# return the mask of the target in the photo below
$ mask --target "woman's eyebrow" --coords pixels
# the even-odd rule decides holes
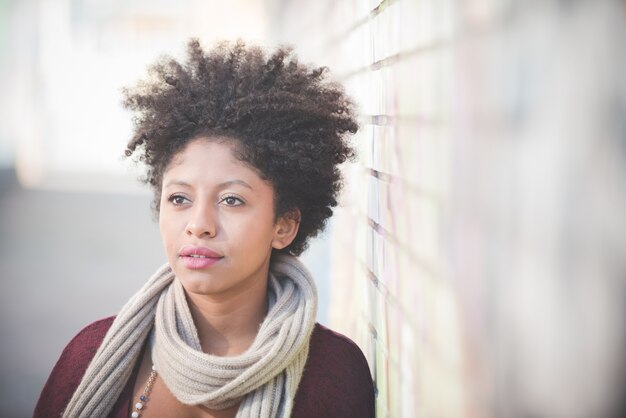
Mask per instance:
[[[233,179],[235,180],[230,180],[219,184],[217,187],[220,188],[226,187],[235,184],[241,185],[241,186],[249,188],[250,190],[254,190],[253,189],[249,184],[242,180],[238,179]]]
[[[248,188],[253,191],[252,185],[251,187],[247,182],[239,179],[235,179],[233,180],[229,180],[221,183],[216,186],[218,188],[223,188],[235,184]],[[192,187],[191,184],[181,180],[172,180],[167,182],[164,187],[168,187],[172,185],[175,185],[188,187]]]
[[[192,186],[188,183],[184,181],[180,180],[171,180],[164,185],[164,187],[168,187],[172,185],[176,185],[181,186],[190,187]]]

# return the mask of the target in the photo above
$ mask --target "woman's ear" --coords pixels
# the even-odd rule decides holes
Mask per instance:
[[[274,237],[272,241],[272,248],[279,250],[284,248],[292,243],[296,236],[300,225],[301,214],[299,209],[294,209],[279,217],[276,223]]]

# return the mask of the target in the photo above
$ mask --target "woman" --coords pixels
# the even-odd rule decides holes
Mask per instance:
[[[153,186],[159,226],[168,261],[122,309],[119,315],[90,324],[68,344],[48,379],[35,410],[34,417],[369,417],[374,415],[374,390],[367,363],[354,342],[315,323],[317,299],[313,278],[296,257],[306,248],[308,240],[320,232],[335,206],[341,180],[337,165],[354,156],[345,136],[358,130],[351,103],[340,86],[324,81],[324,69],[304,66],[284,48],[267,57],[260,48],[226,43],[206,52],[192,39],[184,64],[168,57],[151,68],[151,78],[125,93],[125,106],[136,112],[135,133],[125,152],[147,166],[146,182]]]

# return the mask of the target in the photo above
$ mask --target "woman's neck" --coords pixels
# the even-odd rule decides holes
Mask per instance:
[[[215,296],[208,296],[186,292],[189,308],[198,332],[201,346],[204,352],[221,356],[232,356],[240,354],[247,350],[254,340],[261,324],[267,313],[267,279],[259,281],[252,286],[234,294]]]

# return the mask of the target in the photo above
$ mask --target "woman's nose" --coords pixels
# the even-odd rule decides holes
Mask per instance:
[[[209,209],[204,209],[200,208],[198,211],[194,212],[194,216],[189,221],[186,227],[186,231],[187,235],[195,236],[200,238],[205,237],[215,237],[217,230],[217,225],[214,216],[211,214]]]

